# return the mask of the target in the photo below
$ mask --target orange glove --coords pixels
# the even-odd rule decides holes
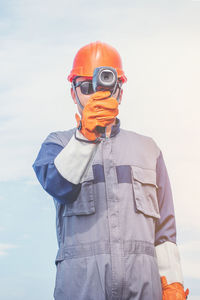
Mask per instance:
[[[95,141],[98,136],[99,138],[100,134],[100,133],[96,131],[96,126],[105,127],[113,122],[118,114],[118,103],[116,99],[112,97],[108,97],[110,96],[110,92],[108,91],[99,91],[95,93],[94,93],[89,99],[82,112],[82,117],[81,121],[80,118],[78,114],[75,115],[77,122],[77,126],[80,131],[87,139],[91,141]]]
[[[181,283],[177,282],[173,283],[168,285],[167,281],[165,276],[163,276],[162,275],[161,280],[163,295],[163,300],[183,300],[187,299],[187,295],[189,294],[189,290],[187,289],[184,293],[184,289]]]

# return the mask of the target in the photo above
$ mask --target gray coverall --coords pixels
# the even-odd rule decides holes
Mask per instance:
[[[53,132],[46,139],[43,144],[33,167],[40,182],[46,191],[53,196],[56,209],[56,228],[59,247],[55,263],[57,268],[54,296],[56,300],[162,300],[162,295],[160,279],[155,247],[168,241],[176,244],[176,231],[173,202],[169,180],[162,153],[152,138],[133,132],[121,129],[119,119],[117,125],[113,126],[110,138],[103,138],[99,145],[91,163],[80,184],[76,185],[72,184],[62,177],[54,165],[54,159],[62,149],[66,146],[76,130]]]

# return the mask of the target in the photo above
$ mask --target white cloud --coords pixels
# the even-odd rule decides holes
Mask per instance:
[[[19,247],[18,246],[13,244],[2,244],[1,242],[0,247],[0,256],[2,256],[7,255],[9,250],[15,248]]]

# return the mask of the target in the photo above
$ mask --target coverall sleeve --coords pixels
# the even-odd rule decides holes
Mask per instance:
[[[60,174],[55,166],[54,161],[55,157],[62,151],[64,147],[61,144],[57,138],[55,133],[51,133],[46,139],[43,143],[36,159],[32,166],[34,170],[39,181],[46,192],[48,193],[61,204],[65,204],[68,202],[74,201],[77,197],[80,191],[81,185],[79,184],[75,185],[67,180]]]
[[[168,174],[163,157],[161,150],[160,154],[157,160],[156,172],[157,176],[157,185],[158,187],[157,191],[157,195],[160,213],[160,219],[158,219],[156,223],[155,242],[158,265],[160,276],[165,276],[169,284],[175,282],[179,282],[183,285],[183,278],[182,274],[180,258],[178,246],[176,244],[176,226],[174,208],[172,192],[169,178]]]
[[[63,204],[74,201],[77,197],[80,191],[81,187],[81,179],[84,175],[89,165],[95,149],[96,145],[78,141],[72,136],[68,143],[64,146],[62,142],[59,138],[56,133],[52,132],[46,139],[43,143],[36,159],[33,165],[33,168],[39,181],[46,192],[47,192],[52,196],[59,202]]]

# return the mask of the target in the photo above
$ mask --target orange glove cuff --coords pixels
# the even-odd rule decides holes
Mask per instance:
[[[78,129],[88,140],[96,142],[97,138],[101,135],[100,134],[92,132],[93,131],[90,131],[86,128],[82,126],[82,122],[78,114],[76,112],[75,116],[77,123],[77,127]]]

